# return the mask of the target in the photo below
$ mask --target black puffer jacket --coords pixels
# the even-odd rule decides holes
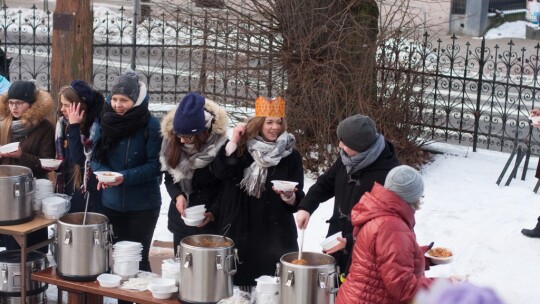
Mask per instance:
[[[332,217],[327,221],[329,224],[328,236],[341,231],[343,235],[347,240],[347,245],[345,249],[334,254],[337,263],[340,267],[341,271],[347,273],[350,254],[354,242],[352,234],[353,228],[350,219],[351,210],[364,193],[371,190],[375,182],[383,184],[389,171],[393,168],[400,164],[395,154],[393,145],[387,141],[384,149],[376,161],[367,167],[356,172],[351,175],[347,174],[346,169],[340,156],[334,163],[329,170],[319,177],[314,185],[309,190],[305,197],[297,208],[308,211],[311,215],[318,208],[319,204],[335,197],[334,209]]]

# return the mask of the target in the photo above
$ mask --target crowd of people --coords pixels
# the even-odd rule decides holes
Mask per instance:
[[[333,256],[339,269],[342,284],[337,295],[336,303],[408,303],[423,290],[428,290],[435,279],[426,277],[424,271],[434,265],[423,255],[429,247],[417,244],[414,231],[415,213],[420,207],[424,188],[421,174],[414,168],[400,164],[394,146],[377,130],[376,122],[368,116],[357,114],[342,120],[337,127],[340,150],[335,162],[305,194],[302,155],[295,148],[295,136],[287,130],[286,102],[283,98],[269,99],[261,96],[255,100],[255,115],[232,129],[230,139],[226,136],[229,122],[226,110],[201,94],[190,92],[160,121],[150,113],[148,88],[132,70],[123,73],[116,79],[106,97],[82,80],[75,80],[60,89],[57,104],[58,112],[54,118],[54,102],[50,94],[31,81],[20,80],[0,86],[5,89],[0,98],[0,145],[20,142],[17,152],[0,154],[0,164],[25,166],[31,169],[35,178],[53,178],[56,192],[71,196],[71,212],[91,211],[105,214],[114,228],[114,242],[127,240],[142,243],[143,251],[139,269],[150,271],[148,255],[162,203],[168,201],[168,229],[173,233],[174,249],[184,237],[201,234],[226,235],[235,242],[240,262],[233,283],[248,292],[252,290],[258,277],[275,273],[277,263],[284,254],[298,251],[297,229],[308,229],[310,216],[325,200],[336,198],[327,235],[342,232],[338,245],[324,252]],[[187,207],[205,206],[204,221],[198,226],[185,225],[183,218]],[[98,182],[93,172],[110,171],[120,173],[113,182]],[[274,180],[292,181],[296,184],[292,191],[283,191],[271,185]],[[58,169],[41,167],[40,158],[55,158],[63,162]],[[48,238],[44,228],[29,235],[29,245]],[[2,247],[17,249],[19,245],[7,236],[1,236]],[[161,198],[160,186],[163,181],[170,198]],[[462,278],[450,277],[446,282],[461,285]],[[57,117],[56,128],[51,122]]]

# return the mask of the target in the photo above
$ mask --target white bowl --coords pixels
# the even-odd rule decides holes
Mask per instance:
[[[170,292],[157,292],[150,290],[152,294],[153,297],[157,299],[167,299],[171,298],[173,294],[176,291]]]
[[[2,146],[0,146],[0,153],[9,153],[17,151],[19,147],[19,142],[14,142],[12,143],[6,144]]]
[[[181,218],[183,219],[184,223],[188,226],[197,226],[201,224],[204,221],[205,217],[193,218],[187,218],[183,216]]]
[[[319,244],[325,249],[323,250],[329,250],[339,244],[338,237],[342,237],[342,233],[341,231],[339,232],[334,234],[328,237]]]
[[[540,125],[540,116],[532,116],[530,117],[529,117],[533,125],[537,125],[536,126]]]
[[[441,247],[435,247],[437,248],[433,248],[425,253],[425,256],[429,258],[432,262],[434,264],[447,264],[453,261],[453,255],[452,251],[447,248]],[[450,251],[452,254],[451,256],[447,257],[435,256],[431,254],[433,254],[433,250],[437,250],[438,249],[442,249]]]
[[[274,294],[279,292],[279,283],[277,277],[276,277],[264,275],[254,280],[257,282],[256,287],[256,292],[261,293],[270,294]]]
[[[111,288],[119,286],[121,280],[121,276],[113,274],[103,273],[98,276],[97,279],[101,287]]]
[[[190,207],[185,209],[186,218],[194,219],[195,218],[199,218],[203,216],[206,210],[205,206],[203,205],[195,205],[197,206]]]
[[[151,279],[147,286],[150,291],[160,293],[171,293],[176,291],[177,290],[176,281],[175,279],[169,278],[154,278],[156,279]]]
[[[296,182],[287,181],[281,180],[275,180],[271,181],[273,185],[276,190],[281,191],[287,192],[294,191],[295,187],[299,184]]]
[[[45,168],[51,168],[55,170],[58,169],[62,162],[62,160],[52,159],[40,159],[41,166]]]
[[[122,174],[120,173],[109,171],[98,171],[93,173],[97,176],[98,181],[102,182],[107,183],[115,182],[116,177],[118,176],[122,176]]]

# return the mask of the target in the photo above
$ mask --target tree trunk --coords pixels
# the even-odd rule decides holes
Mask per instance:
[[[51,67],[51,93],[54,99],[57,100],[57,95],[60,88],[74,80],[79,79],[92,84],[92,26],[93,20],[90,0],[57,0],[56,7],[53,16],[53,35]],[[58,103],[56,103],[55,110],[57,110]]]

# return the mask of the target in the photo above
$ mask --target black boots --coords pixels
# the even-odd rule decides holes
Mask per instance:
[[[521,232],[524,235],[530,237],[536,238],[540,238],[540,218],[539,216],[538,222],[535,228],[533,229],[522,229]]]

